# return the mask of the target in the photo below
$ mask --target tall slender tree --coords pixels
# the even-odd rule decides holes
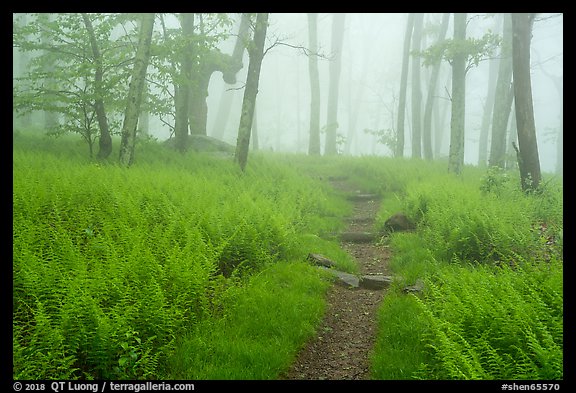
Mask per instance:
[[[150,54],[150,50],[155,17],[155,13],[146,13],[141,15],[141,20],[138,44],[132,72],[121,135],[121,140],[119,161],[121,166],[128,167],[133,163],[136,137],[136,131],[140,110],[140,106]]]
[[[333,57],[330,62],[329,69],[330,76],[328,97],[327,118],[325,146],[325,155],[334,155],[338,153],[337,140],[337,132],[339,127],[337,118],[338,110],[339,89],[341,65],[341,59],[345,20],[345,14],[341,13],[337,13],[333,15],[332,32],[332,53]]]
[[[523,191],[530,192],[538,189],[541,179],[541,173],[534,117],[530,70],[530,52],[532,29],[535,13],[512,13],[512,30],[513,34],[512,45],[512,58],[514,89],[514,96],[518,141],[517,151],[518,161],[521,178],[521,186]]]
[[[464,163],[464,141],[465,119],[465,88],[466,66],[467,54],[463,51],[458,51],[454,55],[452,62],[452,102],[451,125],[449,161],[449,172],[460,174]],[[463,43],[466,39],[466,23],[467,13],[454,13],[454,41]]]
[[[412,61],[412,92],[411,96],[412,100],[412,104],[411,108],[412,112],[412,158],[421,158],[422,154],[422,128],[421,105],[422,100],[421,81],[421,63],[420,56],[417,54],[421,51],[422,33],[424,14],[422,13],[416,13],[414,19],[414,30],[412,38],[412,50],[416,53]]]
[[[511,86],[512,78],[512,22],[510,14],[504,14],[503,19],[503,38],[501,46],[499,68],[494,101],[494,105],[492,123],[492,130],[489,161],[489,165],[504,168],[506,152],[506,132],[512,104],[512,99],[513,91]]]
[[[497,80],[497,71],[499,67],[499,58],[494,58],[489,60],[487,91],[481,123],[480,130],[478,153],[478,166],[482,167],[486,166],[488,157],[488,145],[491,121],[494,107],[495,95]],[[495,32],[500,30],[499,25],[501,24],[502,14],[495,14]]]
[[[404,152],[405,134],[405,122],[406,100],[406,96],[408,72],[408,68],[410,57],[410,45],[414,24],[414,13],[410,13],[408,16],[407,21],[404,39],[403,56],[401,75],[398,111],[397,136],[396,145],[394,155],[396,157],[403,157]]]
[[[309,50],[311,53],[308,57],[308,64],[310,79],[311,98],[310,111],[309,147],[308,152],[309,155],[321,155],[320,140],[320,88],[319,81],[318,60],[316,54],[318,49],[317,40],[317,13],[308,13],[308,26]]]
[[[258,13],[256,19],[253,41],[248,47],[249,59],[248,71],[242,106],[242,108],[237,141],[234,159],[243,171],[246,167],[250,142],[250,137],[259,83],[260,70],[264,54],[264,48],[266,35],[268,24],[269,13]]]
[[[430,76],[430,80],[428,88],[424,114],[422,134],[424,157],[427,160],[433,160],[432,139],[432,110],[434,106],[437,82],[439,77],[441,64],[442,64],[439,59],[434,65]],[[447,33],[450,17],[450,13],[444,13],[442,19],[437,39],[437,42],[444,41]]]
[[[58,91],[59,89],[57,80],[52,76],[55,74],[56,68],[55,64],[58,60],[57,55],[51,51],[51,49],[45,49],[47,55],[52,57],[52,61],[46,62],[43,64],[44,84],[53,91]],[[58,111],[46,110],[44,112],[44,125],[45,129],[52,132],[58,128],[59,120]],[[53,37],[47,32],[42,32],[41,37],[42,43],[45,48],[50,48],[56,46],[53,41]],[[55,14],[49,13],[43,13],[38,15],[38,18],[44,21],[44,22],[48,27],[55,19]]]

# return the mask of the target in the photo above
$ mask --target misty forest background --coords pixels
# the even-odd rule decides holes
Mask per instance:
[[[563,375],[563,14],[13,14],[13,374],[15,379],[129,379],[142,378],[211,379],[275,379],[288,368],[298,350],[315,332],[325,307],[324,295],[331,279],[305,262],[308,252],[321,252],[337,262],[341,270],[356,273],[358,268],[333,237],[351,211],[344,195],[330,187],[329,178],[344,178],[360,189],[383,196],[375,227],[394,254],[389,266],[402,280],[389,290],[380,308],[378,340],[371,357],[373,379],[562,379]],[[384,233],[384,221],[399,210],[418,223],[411,233]],[[422,296],[403,294],[400,289],[419,280],[426,284]]]

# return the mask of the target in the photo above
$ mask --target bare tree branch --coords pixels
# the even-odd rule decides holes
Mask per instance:
[[[334,56],[332,55],[328,56],[320,52],[313,52],[304,46],[300,45],[294,45],[277,39],[274,43],[264,51],[264,56],[270,50],[277,46],[285,46],[294,49],[300,50],[306,56],[315,56],[327,60],[332,60]]]
[[[449,91],[448,90],[446,86],[444,86],[444,88],[448,96],[448,100],[451,101],[452,101],[452,98]]]
[[[226,91],[234,91],[241,90],[245,88],[246,84],[245,83],[241,85],[243,86],[235,87],[227,88]]]

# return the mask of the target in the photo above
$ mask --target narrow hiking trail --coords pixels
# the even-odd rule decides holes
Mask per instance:
[[[373,290],[361,288],[351,288],[335,284],[327,292],[327,308],[323,319],[317,331],[317,335],[301,350],[291,368],[281,379],[294,380],[363,380],[370,379],[370,354],[376,339],[378,316],[378,308],[386,290]],[[377,196],[363,194],[344,180],[332,180],[332,184],[335,188],[348,194],[353,204],[353,215],[347,220],[348,226],[346,233],[353,235],[373,232],[373,224],[381,202]],[[360,267],[360,274],[381,274],[388,275],[388,261],[390,254],[388,248],[371,241],[352,242],[340,240],[341,247],[354,257]]]

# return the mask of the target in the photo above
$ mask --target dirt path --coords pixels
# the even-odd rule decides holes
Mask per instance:
[[[327,295],[327,310],[317,334],[299,354],[292,367],[281,379],[296,380],[363,380],[370,379],[370,353],[375,343],[377,323],[377,312],[379,304],[385,294],[385,290],[352,289],[333,284]],[[387,263],[390,255],[387,248],[370,243],[348,243],[342,242],[341,246],[358,261],[361,274],[380,273],[388,274]],[[372,226],[379,207],[379,200],[354,200],[354,211],[348,222],[347,232],[372,232]],[[344,181],[333,181],[334,187],[353,195],[355,191]]]

